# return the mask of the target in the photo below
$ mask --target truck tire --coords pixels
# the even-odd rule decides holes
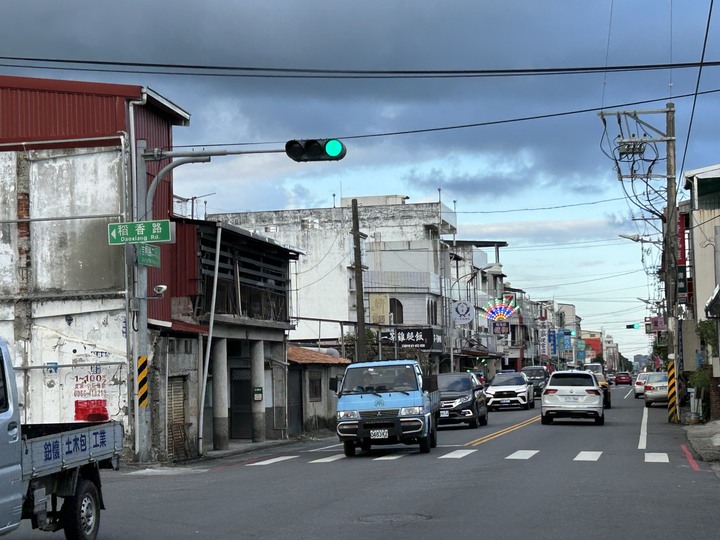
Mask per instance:
[[[433,448],[437,447],[437,422],[435,418],[433,417],[432,423],[432,427],[430,437],[430,447]]]
[[[74,496],[65,497],[61,510],[64,533],[67,540],[95,540],[99,531],[100,521],[100,507],[98,490],[94,483],[85,479],[79,479]]]
[[[343,445],[344,455],[347,457],[351,457],[355,456],[355,445],[354,441],[343,441]]]

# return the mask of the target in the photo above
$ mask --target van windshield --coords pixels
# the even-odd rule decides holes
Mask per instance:
[[[342,383],[341,392],[346,394],[351,393],[372,393],[392,391],[409,391],[418,389],[417,378],[412,365],[394,365],[390,366],[381,366],[350,368],[347,371]]]

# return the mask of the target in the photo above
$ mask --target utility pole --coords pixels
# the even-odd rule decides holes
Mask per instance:
[[[679,326],[675,311],[677,303],[677,279],[678,271],[677,267],[678,251],[678,217],[676,197],[676,168],[675,153],[676,149],[675,128],[675,111],[673,102],[668,102],[667,106],[666,123],[667,147],[667,191],[665,264],[666,298],[668,343],[670,355],[668,361],[673,366],[669,369],[668,386],[669,403],[668,408],[668,422],[679,423],[676,374],[678,373],[678,338]]]
[[[675,111],[674,103],[668,102],[665,109],[644,111],[601,111],[599,114],[607,130],[608,124],[606,119],[615,116],[620,133],[611,145],[610,152],[615,162],[615,167],[620,181],[628,180],[633,181],[643,178],[647,187],[645,194],[636,193],[632,200],[651,216],[662,221],[664,282],[665,294],[665,317],[668,348],[668,389],[669,395],[668,422],[679,423],[677,407],[672,405],[676,395],[676,384],[675,375],[679,363],[678,336],[680,331],[677,317],[678,245],[678,228],[676,164]],[[649,145],[653,146],[658,143],[666,143],[666,174],[653,173],[652,167],[648,167],[646,172],[642,172],[645,152]],[[663,178],[666,180],[665,208],[661,211],[648,203],[653,197],[655,190],[650,187],[650,181]],[[665,132],[661,131],[640,118],[639,114],[664,114],[666,123]],[[623,166],[628,172],[623,172]]]
[[[361,243],[361,234],[359,224],[358,204],[356,199],[352,199],[352,222],[353,224],[352,233],[354,241],[354,274],[356,294],[356,307],[357,321],[356,344],[356,361],[367,361],[366,345],[365,324],[364,294],[363,285],[363,273]]]

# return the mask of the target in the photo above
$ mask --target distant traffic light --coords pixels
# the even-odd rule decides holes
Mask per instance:
[[[335,161],[340,160],[346,156],[346,148],[342,142],[336,139],[309,139],[307,140],[291,140],[286,143],[285,148],[286,154],[292,159],[298,162],[321,161]]]
[[[630,324],[626,325],[626,329],[639,329],[641,325],[639,324],[641,323],[633,323],[635,324]]]

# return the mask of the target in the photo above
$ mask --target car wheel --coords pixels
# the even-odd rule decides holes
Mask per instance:
[[[430,437],[430,444],[431,448],[436,448],[437,446],[437,423],[435,419],[434,418],[430,421],[432,422],[432,427]]]
[[[344,455],[347,457],[351,457],[355,456],[355,445],[354,441],[343,441],[343,445]]]
[[[546,415],[541,415],[541,422],[543,425],[547,425],[552,424],[553,420],[552,418]]]
[[[646,400],[645,402],[645,406],[646,408],[650,408],[652,404],[652,403]]]
[[[640,395],[639,397],[639,394],[635,393],[634,397],[636,398],[634,399],[639,399]]]
[[[468,424],[468,427],[472,429],[476,429],[479,427],[478,418],[478,414],[477,407],[476,407],[473,412],[474,416],[473,417]]]
[[[604,415],[600,415],[602,416],[596,418],[595,420],[595,424],[598,425],[604,425],[605,422]]]
[[[96,485],[91,481],[79,478],[74,496],[65,497],[60,513],[66,539],[93,540],[97,537],[100,524],[100,513],[101,507],[99,495]]]

